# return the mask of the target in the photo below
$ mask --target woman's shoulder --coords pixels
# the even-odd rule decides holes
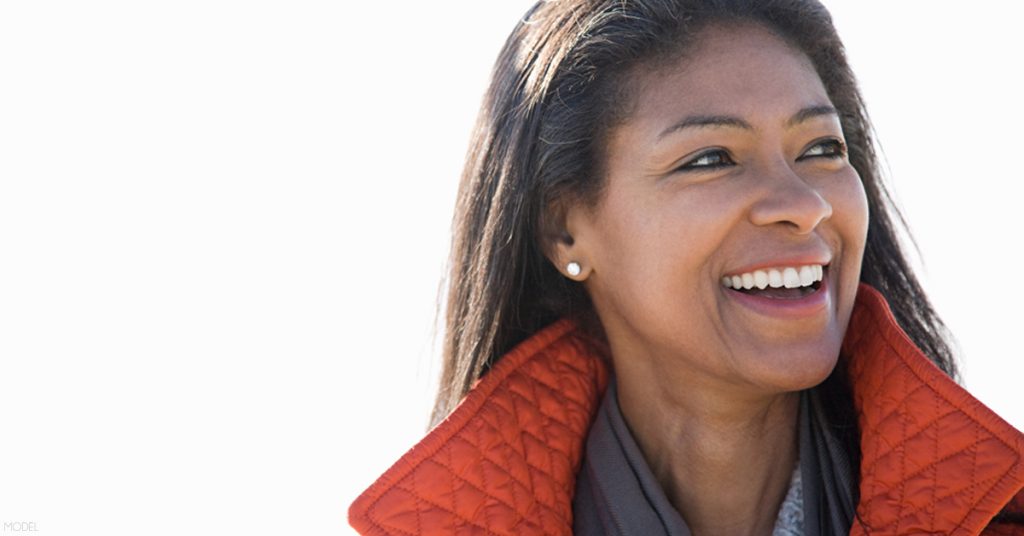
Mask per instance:
[[[454,411],[367,489],[349,508],[349,523],[363,534],[422,534],[425,527],[475,526],[485,532],[499,534],[570,534],[572,523],[572,491],[587,432],[607,382],[607,370],[588,337],[572,321],[565,319],[546,327],[506,354],[473,388]]]

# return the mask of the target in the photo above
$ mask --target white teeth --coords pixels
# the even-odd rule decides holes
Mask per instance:
[[[800,278],[798,273],[796,269],[792,268],[785,268],[783,274],[784,284],[786,288],[796,288],[802,285],[800,283]]]
[[[806,265],[795,267],[783,267],[758,270],[741,274],[722,277],[722,286],[735,289],[764,289],[768,287],[777,288],[790,288],[807,287],[823,279],[823,265]]]
[[[816,276],[816,271],[813,267],[807,266],[802,266],[799,271],[800,286],[808,286],[812,284],[815,280]]]

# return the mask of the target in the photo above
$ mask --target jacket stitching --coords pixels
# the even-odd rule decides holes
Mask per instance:
[[[483,482],[483,488],[474,484],[464,477],[458,475],[454,475],[463,480],[474,488],[482,492],[485,496],[492,497],[503,504],[512,508],[514,512],[522,518],[524,512],[512,504],[497,497],[486,491],[489,487]],[[503,472],[512,482],[521,486],[527,489],[535,490],[538,488],[528,485],[514,475],[509,471]],[[503,467],[499,460],[497,461],[491,458],[486,452],[478,450],[482,460],[488,462],[496,467]],[[555,505],[549,505],[535,498],[535,503],[540,505],[549,510],[554,510]],[[524,464],[548,476],[548,473],[533,466],[523,456]],[[483,476],[484,464],[482,462],[480,465],[482,480]],[[466,442],[472,446],[474,445],[463,437],[459,440]],[[444,467],[454,474],[454,470],[446,466]]]
[[[980,439],[965,447],[933,461],[928,465],[909,473],[903,474],[900,477],[902,481],[911,480],[931,469],[934,466],[959,456],[965,452],[971,452],[975,454],[972,467],[972,478],[976,477],[977,466],[976,461],[976,447],[982,443],[988,441],[988,437],[984,439]],[[938,496],[938,499],[948,498],[961,493],[970,487],[975,487],[979,484],[973,481],[970,485],[948,493]],[[993,479],[998,479],[1003,475],[996,475],[981,481],[983,482]],[[885,496],[886,492],[884,491],[876,496]]]
[[[894,530],[895,534],[900,534],[900,527],[902,523],[903,513],[906,509],[906,479],[900,479],[898,495],[899,496],[896,526]],[[899,452],[900,470],[900,474],[906,474],[906,439],[900,441],[896,451]],[[899,411],[901,419],[901,427],[902,431],[900,437],[907,438],[907,429],[909,418],[905,411]],[[907,391],[906,386],[907,379],[904,375],[902,382],[902,388],[899,392],[904,393]]]
[[[971,483],[971,499],[973,503],[976,495],[975,489],[978,485],[976,481],[977,469],[977,455],[978,451],[977,446],[981,442],[977,442],[972,450],[972,472],[970,481]],[[957,525],[958,528],[964,524],[976,508],[972,508]],[[978,435],[978,426],[976,423],[975,428],[975,434]]]
[[[555,468],[554,461],[554,456],[553,451],[556,449],[544,449],[548,459],[548,468]],[[533,399],[539,401],[540,400],[537,394],[536,388],[537,382],[532,382],[528,385],[530,385],[531,394],[533,395]],[[537,411],[549,419],[551,419],[541,408],[541,404],[537,403]],[[571,464],[568,465],[571,467]]]
[[[934,428],[937,423],[949,416],[955,415],[959,412],[954,409],[946,413],[930,420],[926,423],[921,425],[921,429],[899,440],[899,444],[894,447],[890,446],[890,450],[880,451],[876,451],[875,463],[879,463],[890,457],[901,454],[897,451],[901,445],[915,440],[920,436],[931,431],[930,429]],[[959,452],[965,449],[958,449]],[[875,428],[881,427],[876,425]],[[886,445],[890,445],[887,441]]]
[[[379,528],[393,531],[402,534],[412,536],[419,536],[423,534],[422,532],[416,533],[411,532],[396,525],[386,523],[382,520],[375,519],[374,521]]]
[[[448,470],[452,477],[479,492],[482,496],[506,507],[512,508],[512,505],[495,494],[487,491],[469,480],[454,472],[452,468],[436,461],[432,462]],[[449,510],[453,515],[466,520],[465,516],[460,515],[456,510]],[[440,508],[445,509],[442,505],[424,499],[425,502],[428,502]],[[494,531],[478,523],[473,524],[492,532]],[[487,523],[492,523],[489,519]],[[530,523],[532,526],[536,523]]]
[[[931,485],[932,496],[926,508],[930,507],[930,522],[929,529],[936,527],[937,511],[936,505],[939,469],[939,464],[935,462],[933,472],[932,487]],[[933,458],[938,458],[940,450],[939,445],[939,437],[936,432],[933,436]],[[938,414],[942,410],[940,401],[937,397],[934,401],[934,412]]]
[[[545,439],[524,428],[518,428],[516,437],[522,450],[518,453],[527,467],[553,480],[552,470],[555,466],[552,456],[555,450],[564,457],[563,461],[567,467],[571,468],[574,464],[570,454],[554,448],[544,449],[549,459],[549,467],[541,467],[530,462],[523,438],[528,437],[543,445],[549,443]],[[545,412],[535,403],[536,397],[532,400],[511,388],[504,391],[513,397],[520,399],[537,411],[539,415],[555,423],[563,429],[573,430],[573,426],[558,417],[553,416]],[[525,488],[530,489],[538,489],[533,480],[533,472],[529,472],[532,481],[528,484],[510,474],[510,477]],[[513,410],[503,410],[512,414],[515,422],[520,422],[518,411],[513,406]],[[499,429],[493,424],[484,420],[485,424],[497,433],[501,433]],[[489,457],[484,453],[484,458],[500,467],[502,465]],[[554,505],[542,503],[553,512],[558,512]],[[515,446],[504,440],[504,443],[515,451]]]
[[[966,486],[956,490],[935,498],[938,501],[960,495],[962,495],[965,490],[972,489],[986,483],[991,482],[998,481],[1000,476],[996,475],[976,482],[972,482]],[[964,517],[954,528],[962,528],[970,514],[978,510],[976,507],[968,511]],[[902,520],[907,520],[915,517],[915,513],[912,511],[899,517]],[[938,516],[932,515],[933,522],[930,528],[934,530],[936,525],[934,521]],[[973,502],[973,496],[970,500]],[[975,477],[972,474],[972,479]]]
[[[451,501],[451,505],[450,510],[453,512],[458,512],[458,506],[456,502],[456,481],[453,479],[449,479],[449,486]],[[448,463],[446,467],[450,472],[455,473],[449,468],[454,466],[453,460],[452,449],[446,447],[445,452],[448,458]],[[488,526],[490,523],[488,519]]]
[[[585,405],[578,400],[567,396],[560,391],[559,387],[550,385],[539,377],[532,374],[528,374],[529,379],[532,380],[530,383],[531,394],[536,395],[536,389],[538,386],[543,387],[552,395],[561,402],[570,404],[580,411],[587,409]],[[580,374],[590,374],[589,370],[588,372],[577,372]],[[570,367],[575,371],[575,368]]]
[[[376,525],[382,529],[387,528],[406,535],[414,536],[418,536],[418,534],[422,534],[422,532],[414,533],[395,525],[386,523],[383,519],[376,518],[374,506],[370,507],[367,512],[367,517],[373,521]],[[415,508],[418,514],[420,509],[419,506],[420,498],[414,493],[410,492],[417,501]],[[395,486],[401,489],[401,487]]]
[[[484,463],[480,463],[480,474],[482,486],[486,489],[493,489],[488,484],[487,469]],[[512,502],[512,509],[517,515],[516,524],[523,518],[518,509],[515,505],[514,491],[515,487],[513,484],[510,488],[510,495]],[[484,444],[481,434],[483,426],[476,426],[474,430],[477,437],[477,444]],[[484,511],[484,517],[487,522],[488,526],[495,526],[490,515],[490,510],[485,508]],[[454,465],[451,454],[451,449],[449,449],[449,464]],[[485,457],[482,451],[478,451],[481,458]]]
[[[549,480],[554,480],[554,478],[549,470],[531,464],[524,453],[522,460],[526,466],[534,470],[530,472],[531,476],[534,472],[542,474]],[[556,518],[563,519],[564,515],[560,515],[556,504],[548,504],[535,497],[533,503],[539,505],[555,516]],[[525,482],[517,477],[510,471],[506,471],[505,473],[511,481],[522,486],[527,489],[538,490],[538,486],[529,485]],[[501,461],[491,458],[487,452],[477,450],[483,460],[488,462],[497,467],[502,467]],[[464,480],[475,489],[479,490],[489,497],[490,495],[483,489],[467,480],[463,477],[459,476],[460,479]],[[527,435],[537,440],[538,442],[543,443],[541,439],[534,435],[523,431],[521,435]],[[439,463],[435,459],[435,462],[454,474],[455,472],[452,468]],[[458,440],[466,443],[473,447],[473,443],[464,438],[457,438]],[[507,506],[514,508],[514,506],[495,497],[496,500]],[[516,513],[522,515],[526,513],[516,509]],[[511,446],[507,443],[503,443],[504,446]]]
[[[376,508],[378,504],[378,501],[374,501],[367,510],[366,517],[382,529],[386,526],[398,532],[412,536],[417,536],[417,534],[393,525],[387,523],[376,516]],[[411,494],[416,502],[414,507],[417,515],[417,520],[419,515],[421,498],[417,493],[406,490]],[[401,487],[396,485],[395,487],[401,489]],[[417,528],[419,532],[419,525]]]
[[[420,499],[417,493],[415,495],[417,502],[415,510],[416,517],[417,534],[422,534],[421,509],[419,503]],[[410,480],[413,486],[417,488],[415,481],[415,476],[416,472],[414,470],[410,475]]]
[[[520,513],[518,502],[516,496],[516,486],[512,485],[509,489],[509,493],[513,507],[519,519],[523,519],[524,515]],[[512,465],[512,460],[508,450],[514,450],[514,447],[507,450],[502,448],[502,452],[506,466],[511,469]],[[519,422],[517,411],[514,403],[513,402],[511,409],[515,422]],[[526,489],[535,489],[532,477],[530,474],[531,484],[531,487]],[[514,477],[511,477],[512,470],[509,470],[507,472],[512,480],[515,481]],[[532,503],[536,502],[536,498],[532,502],[528,496],[527,501]],[[517,439],[521,440],[522,436],[517,434]],[[479,431],[482,429],[478,429],[478,438],[479,436]]]
[[[536,383],[530,383],[530,389],[534,395],[534,400],[538,401],[537,408],[538,412],[545,416],[547,418],[552,419],[552,417],[544,413],[544,410],[541,409],[540,400],[541,400],[537,395],[537,390]],[[526,464],[531,465],[525,455],[526,450],[525,433],[526,430],[523,430],[524,434],[519,434],[519,441],[521,441],[523,446],[523,459],[526,459]],[[554,466],[551,460],[552,455],[551,450],[548,450],[548,470],[545,472],[550,472]],[[534,471],[527,471],[527,475],[531,484],[535,482]],[[513,397],[518,394],[512,393]]]
[[[536,472],[553,479],[554,478],[548,470],[532,464],[528,460],[524,454],[523,458],[524,464]],[[535,490],[539,488],[528,485],[524,482],[509,472],[508,475],[509,479],[525,488]],[[485,453],[481,452],[482,459],[493,464],[498,467],[501,467],[501,463],[491,458]],[[557,505],[548,504],[538,499],[536,503],[541,505],[551,511],[556,512]],[[523,435],[528,435],[543,444],[542,440],[534,435],[523,432]],[[459,438],[460,441],[468,442],[472,447],[474,445],[464,438]],[[454,470],[444,465],[439,463],[443,467],[454,473]],[[502,501],[506,506],[513,506],[506,502]],[[476,489],[482,489],[478,486],[471,484]]]
[[[450,510],[437,502],[429,499],[420,497],[423,502],[449,513],[461,521],[483,530],[488,534],[500,536],[500,534],[490,528],[468,518],[455,511]],[[396,485],[395,488],[411,494],[416,495],[416,491],[400,485]],[[413,534],[406,531],[401,531],[407,534]],[[479,489],[474,486],[472,487]]]
[[[511,470],[506,471],[509,480],[528,490],[537,490],[540,488],[534,480],[535,473],[539,472],[550,480],[554,480],[550,470],[531,463],[527,457],[525,444],[521,441],[526,432],[520,430],[516,437],[523,449],[522,452],[516,451],[515,446],[508,443],[502,445],[519,455],[521,461],[527,468],[533,470],[526,470],[526,474],[530,481],[528,484],[515,476]],[[496,460],[490,457],[486,452],[480,451],[480,458],[494,464],[500,468],[502,465],[501,460]],[[534,496],[529,504],[537,503],[549,509],[555,509],[558,505],[545,502]],[[485,423],[491,430],[499,431],[493,424]],[[459,438],[459,440],[473,445],[463,438]],[[512,460],[507,455],[505,461]]]
[[[414,533],[395,525],[387,524],[384,520],[377,517],[375,511],[376,503],[367,510],[367,518],[373,521],[378,527],[382,528],[387,527],[403,534],[406,534],[412,536],[416,536],[423,533],[417,523],[417,533]],[[418,522],[419,513],[420,509],[419,504],[420,500],[417,494],[410,492],[414,497],[417,502],[415,506],[417,521]]]

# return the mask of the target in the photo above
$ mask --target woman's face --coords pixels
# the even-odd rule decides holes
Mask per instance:
[[[567,214],[566,227],[573,240],[559,246],[558,259],[563,268],[568,261],[581,262],[585,284],[605,328],[618,373],[674,371],[711,386],[772,394],[806,388],[821,382],[834,367],[856,294],[868,222],[867,200],[858,175],[845,156],[844,134],[824,87],[808,58],[763,28],[747,25],[737,28],[710,28],[683,61],[635,76],[631,118],[611,132],[606,154],[606,190],[596,207],[572,207]],[[778,277],[784,287],[814,282],[820,272],[824,280],[807,288],[771,289]],[[734,275],[739,284],[753,283],[751,291],[731,288]]]

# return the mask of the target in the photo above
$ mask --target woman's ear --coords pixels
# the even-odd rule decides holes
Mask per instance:
[[[554,264],[555,268],[567,278],[581,282],[587,279],[592,271],[592,267],[586,251],[586,242],[585,238],[587,226],[580,207],[575,204],[566,206],[553,207],[547,212],[547,216],[542,223],[542,246],[545,256]]]

